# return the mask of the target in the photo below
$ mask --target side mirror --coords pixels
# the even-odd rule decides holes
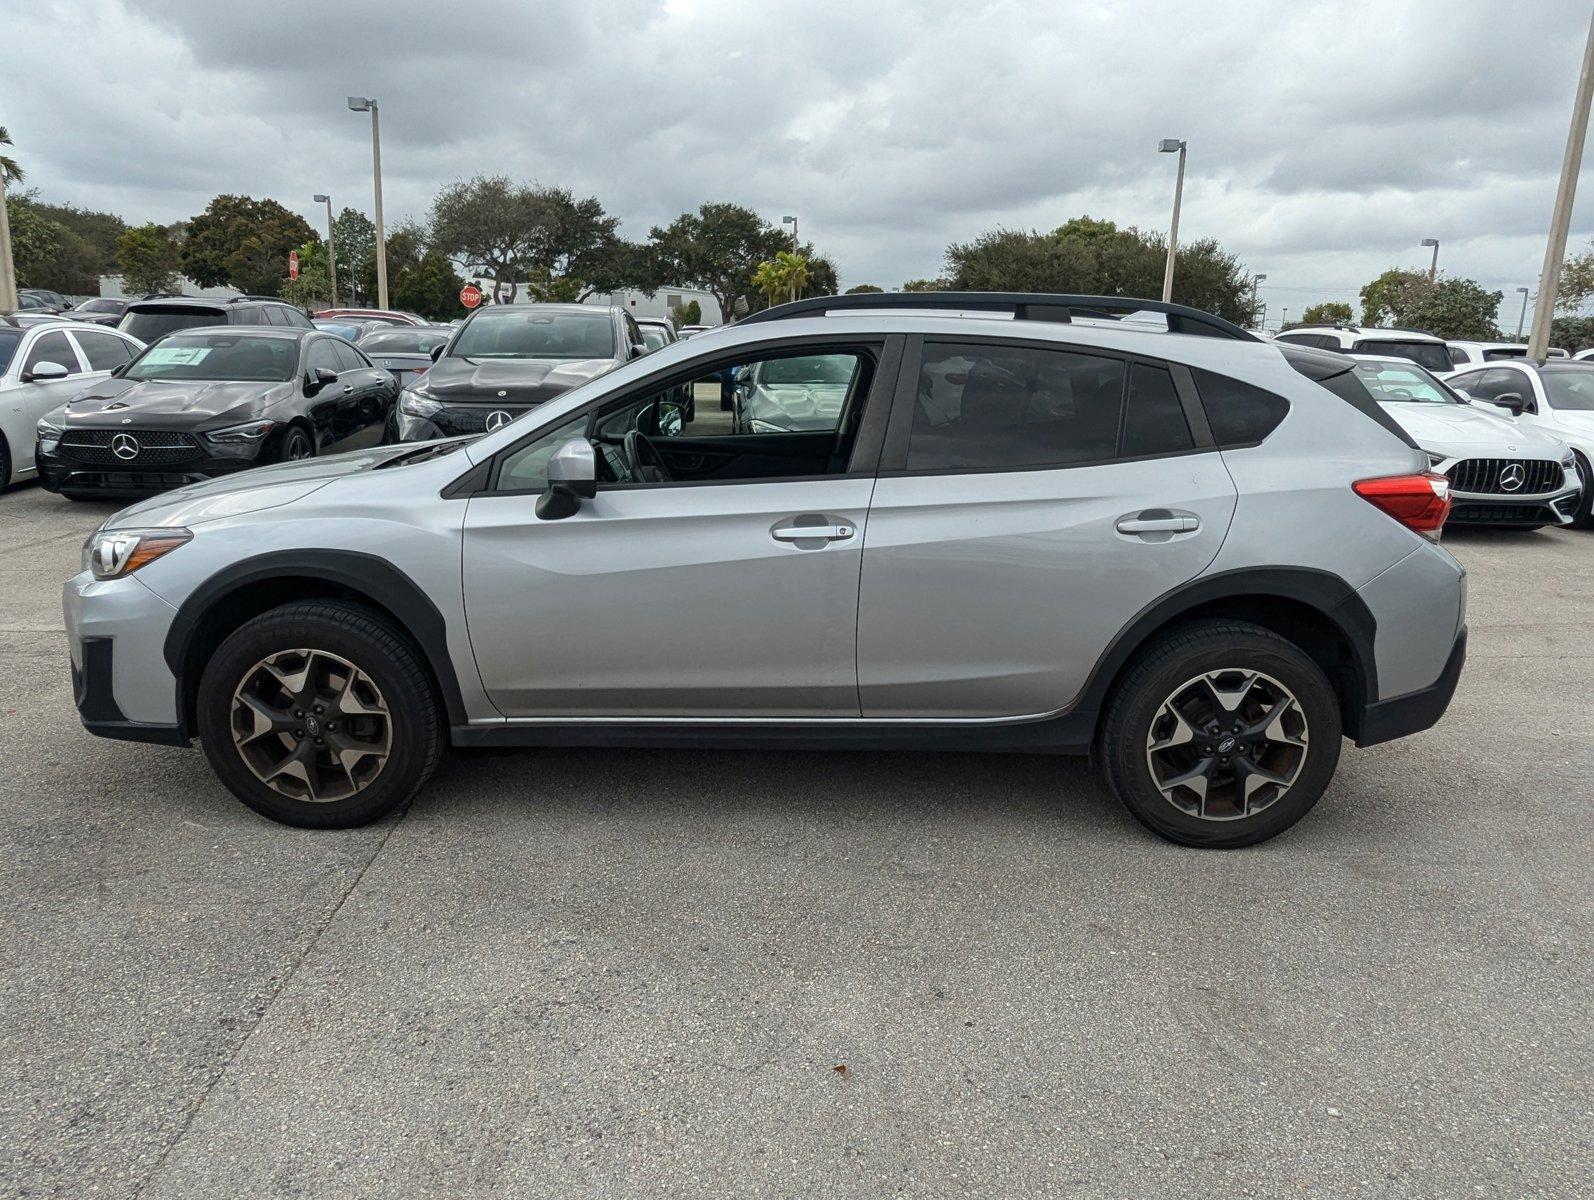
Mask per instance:
[[[325,367],[318,367],[313,372],[305,393],[314,395],[330,384],[336,383],[339,377],[337,372]]]
[[[110,376],[114,378],[122,378],[131,364],[131,362],[119,364],[110,370]]]
[[[48,382],[67,378],[70,373],[67,367],[53,361],[40,361],[31,370],[21,374],[21,382]]]
[[[1524,412],[1525,404],[1522,396],[1517,393],[1503,393],[1489,401],[1496,406],[1506,409],[1514,416],[1519,416]]]
[[[570,516],[579,510],[581,499],[596,496],[596,453],[591,443],[585,437],[577,437],[561,445],[549,460],[547,488],[535,504],[536,515],[542,520],[559,520]]]
[[[741,386],[751,385],[752,375],[751,367],[744,366],[736,369],[733,375],[733,380],[736,385]]]
[[[432,348],[428,353],[433,362],[440,360],[444,353],[447,343],[440,343]]]

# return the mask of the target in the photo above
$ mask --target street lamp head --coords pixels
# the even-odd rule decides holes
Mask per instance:
[[[798,217],[790,215],[786,215],[781,218],[781,224],[796,223]]]
[[[1163,153],[1173,153],[1178,152],[1186,148],[1186,141],[1179,139],[1162,139],[1159,143],[1158,148],[1158,152]]]
[[[1530,288],[1523,286],[1518,286],[1515,290],[1519,293],[1525,296],[1529,293]]]
[[[314,194],[312,200],[316,203],[324,203],[329,202],[330,198],[329,195],[323,194]]]
[[[368,111],[373,107],[375,102],[371,98],[356,96],[351,96],[347,98],[347,105],[350,110],[359,112]]]
[[[1268,277],[1266,273],[1258,273],[1253,277],[1256,284],[1259,285],[1264,282],[1265,282]]]
[[[1438,239],[1434,238],[1423,238],[1420,244],[1425,248],[1437,247],[1439,243]]]

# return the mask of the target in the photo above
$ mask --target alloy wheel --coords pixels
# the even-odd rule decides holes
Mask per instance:
[[[1146,736],[1146,758],[1153,782],[1166,801],[1187,815],[1210,821],[1237,820],[1256,815],[1282,798],[1299,777],[1308,753],[1308,726],[1304,710],[1295,695],[1277,679],[1259,672],[1235,668],[1207,672],[1181,684],[1159,705]]]
[[[291,799],[321,804],[345,799],[367,788],[382,773],[391,751],[392,723],[384,697],[370,677],[346,658],[324,651],[300,648],[280,651],[260,660],[244,674],[233,695],[229,722],[234,744],[245,764],[260,782]]]

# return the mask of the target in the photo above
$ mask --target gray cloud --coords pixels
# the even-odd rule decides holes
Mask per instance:
[[[1153,151],[1160,136],[1185,136],[1191,145],[1183,235],[1215,237],[1269,279],[1262,296],[1277,308],[1344,297],[1386,266],[1423,264],[1422,236],[1441,238],[1441,266],[1507,292],[1536,278],[1589,9],[1571,0],[1502,7],[1442,0],[1371,3],[900,3],[714,0],[427,3],[122,4],[63,1],[9,7],[0,23],[0,116],[43,196],[164,222],[192,215],[221,190],[273,196],[316,222],[313,191],[362,208],[370,204],[368,124],[343,106],[348,92],[380,97],[389,219],[424,215],[440,183],[496,170],[599,195],[635,238],[705,199],[736,199],[776,220],[786,211],[841,265],[844,281],[889,284],[939,271],[944,246],[996,226],[1049,228],[1081,212],[1157,229],[1167,220],[1173,164]],[[1574,217],[1574,242],[1594,236],[1594,197],[1585,195]]]

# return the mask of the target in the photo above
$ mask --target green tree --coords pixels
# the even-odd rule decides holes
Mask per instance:
[[[447,256],[434,247],[424,250],[414,262],[405,266],[394,278],[391,290],[391,302],[401,310],[414,312],[435,321],[444,322],[462,315],[464,311],[458,297],[465,283]]]
[[[1583,349],[1594,347],[1594,317],[1555,317],[1552,322],[1549,345],[1566,349],[1569,354],[1574,354]]]
[[[214,198],[204,212],[191,219],[180,257],[185,274],[201,286],[229,285],[247,293],[276,294],[285,279],[287,254],[307,242],[319,242],[319,237],[303,218],[271,199],[257,200],[250,197],[224,194]]]
[[[517,294],[517,277],[523,273],[532,253],[541,209],[535,192],[501,175],[481,176],[444,186],[434,199],[430,215],[431,241],[446,255],[462,264],[470,272],[493,280],[496,292],[512,303]]]
[[[116,242],[127,226],[114,214],[81,209],[71,205],[47,204],[32,192],[8,198],[13,222],[23,209],[51,226],[54,242],[47,258],[31,262],[28,276],[30,285],[70,293],[93,294],[99,290],[99,276],[116,271]]]
[[[278,289],[283,298],[296,306],[312,311],[327,306],[332,293],[330,263],[324,243],[307,241],[296,249],[299,259],[299,273],[297,279],[284,278]]]
[[[684,213],[668,226],[652,228],[650,235],[657,278],[706,290],[718,303],[727,321],[739,310],[748,311],[758,306],[760,290],[753,277],[759,263],[791,247],[783,230],[767,225],[754,211],[731,203],[704,203],[696,213]]]
[[[1344,302],[1322,302],[1306,307],[1301,316],[1300,324],[1317,325],[1349,324],[1353,321],[1354,315],[1351,305]]]
[[[1583,253],[1566,258],[1562,268],[1557,296],[1556,311],[1565,314],[1577,314],[1594,296],[1594,241]]]
[[[679,304],[670,307],[670,319],[677,330],[687,325],[702,324],[702,314],[700,302],[695,299],[683,305]]]
[[[373,265],[376,241],[374,223],[362,211],[346,206],[333,221],[332,229],[341,302],[357,307],[371,305],[375,300],[374,281],[370,292],[365,289],[364,266],[369,259]]]
[[[844,294],[850,295],[857,294],[880,294],[884,292],[884,289],[878,286],[870,284],[860,284],[847,289]]]
[[[783,250],[776,253],[774,257],[759,263],[754,273],[754,283],[768,299],[771,306],[803,295],[809,281],[809,260],[802,255],[792,251]]]
[[[65,252],[67,232],[59,223],[45,216],[29,202],[29,194],[8,198],[8,215],[12,246],[13,263],[19,287],[49,287],[54,265]]]
[[[7,189],[25,181],[26,173],[17,160],[0,152],[0,185]],[[8,147],[14,145],[6,126],[0,126],[0,147]]]
[[[124,230],[116,242],[115,263],[122,276],[122,289],[129,295],[175,291],[178,285],[180,249],[166,228],[154,222]]]
[[[952,286],[946,279],[914,279],[904,282],[900,290],[904,292],[934,292],[947,290]]]
[[[1494,320],[1504,293],[1485,290],[1473,280],[1461,278],[1430,279],[1425,272],[1393,269],[1383,273],[1361,290],[1363,324],[1420,328],[1443,338],[1492,340],[1501,336]]]

